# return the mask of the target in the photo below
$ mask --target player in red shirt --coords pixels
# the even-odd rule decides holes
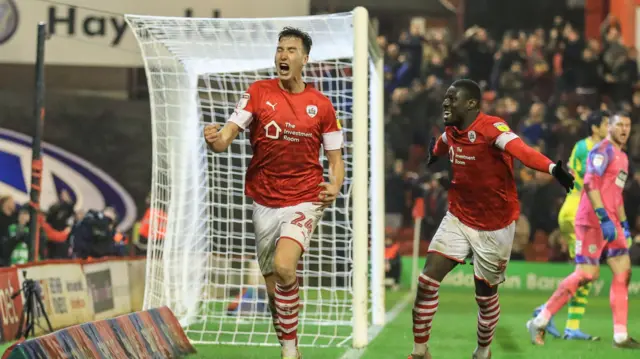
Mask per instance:
[[[218,125],[207,125],[204,131],[205,141],[214,152],[224,152],[241,131],[248,130],[253,153],[246,175],[245,194],[253,199],[253,221],[259,266],[265,279],[274,326],[282,347],[282,358],[300,358],[297,343],[299,289],[296,271],[299,259],[307,248],[316,226],[323,214],[323,210],[336,199],[342,186],[345,172],[342,155],[343,137],[340,124],[330,100],[320,92],[302,80],[302,71],[309,58],[312,40],[308,34],[298,29],[286,27],[279,34],[275,60],[278,78],[256,81],[250,86],[239,102],[234,112],[221,130]],[[329,163],[330,182],[324,182],[322,165],[319,158],[322,146]]]
[[[440,283],[453,268],[472,256],[475,278],[475,290],[478,307],[477,345],[472,358],[486,359],[491,357],[490,346],[500,314],[497,286],[505,280],[504,272],[509,261],[515,230],[515,221],[519,215],[519,205],[513,168],[513,158],[517,159],[530,168],[553,175],[568,192],[573,186],[573,177],[561,167],[561,160],[556,164],[524,143],[501,118],[490,116],[480,112],[481,90],[475,82],[466,79],[454,82],[446,92],[443,104],[445,131],[437,140],[432,139],[429,150],[429,165],[439,157],[447,154],[452,165],[453,176],[448,193],[449,211],[443,219],[430,244],[424,269],[418,279],[418,290],[413,311],[414,349],[409,359],[420,359],[431,358],[427,345],[430,336],[432,321],[438,307]]]
[[[631,264],[629,254],[631,235],[623,204],[623,191],[628,175],[628,158],[621,148],[628,140],[631,127],[630,117],[625,114],[618,114],[609,118],[608,135],[606,139],[595,145],[588,155],[586,172],[584,180],[584,187],[575,221],[576,235],[576,270],[563,280],[544,306],[543,310],[533,319],[526,323],[533,345],[544,345],[545,328],[551,317],[563,307],[576,292],[579,287],[596,279],[599,274],[599,265],[602,252],[606,249],[607,262],[613,273],[610,291],[610,304],[613,316],[614,347],[632,349],[640,349],[640,343],[629,336],[627,331],[628,309],[628,287],[631,274]]]

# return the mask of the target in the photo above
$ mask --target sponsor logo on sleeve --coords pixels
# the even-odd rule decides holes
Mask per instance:
[[[497,128],[499,131],[504,132],[509,132],[510,130],[509,126],[506,124],[502,122],[498,122],[493,124],[493,126]]]
[[[242,96],[237,105],[237,109],[244,109],[247,105],[250,98],[250,94],[245,92]]]
[[[603,154],[595,154],[592,159],[592,163],[596,168],[600,168],[603,164],[605,159]]]

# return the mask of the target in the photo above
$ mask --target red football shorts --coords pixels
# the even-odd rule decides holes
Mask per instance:
[[[617,236],[615,240],[611,242],[607,242],[604,238],[602,231],[600,227],[594,227],[579,225],[575,225],[576,241],[575,247],[576,255],[575,260],[577,264],[592,264],[596,265],[600,263],[600,259],[605,248],[607,257],[613,257],[628,254],[627,240],[624,236],[624,229],[619,225],[616,226]]]

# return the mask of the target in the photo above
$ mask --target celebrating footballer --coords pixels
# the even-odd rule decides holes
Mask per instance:
[[[342,156],[343,136],[335,111],[329,99],[302,79],[302,71],[309,58],[312,40],[308,34],[298,29],[286,27],[279,33],[275,61],[277,78],[253,82],[245,92],[225,126],[221,130],[219,125],[207,125],[204,131],[205,140],[211,150],[218,152],[225,151],[241,131],[248,130],[253,153],[246,175],[245,195],[253,199],[253,221],[259,266],[265,279],[274,328],[282,347],[282,358],[290,359],[302,358],[299,351],[297,334],[299,303],[299,290],[296,270],[301,257],[309,245],[310,239],[325,209],[333,203],[339,193],[343,183],[345,170]],[[330,182],[324,182],[319,153],[322,146],[329,163]]]
[[[574,185],[574,178],[562,166],[561,160],[556,164],[524,143],[509,127],[503,119],[480,112],[481,90],[475,82],[465,79],[456,81],[447,89],[443,103],[445,131],[437,140],[433,138],[429,147],[429,164],[435,162],[438,157],[448,155],[454,173],[448,193],[449,210],[443,219],[430,244],[424,269],[418,279],[418,289],[413,311],[413,323],[414,345],[410,359],[431,359],[428,346],[433,320],[438,307],[440,283],[453,268],[472,257],[475,277],[475,298],[479,308],[477,327],[477,346],[473,354],[474,359],[486,359],[491,357],[490,347],[500,315],[498,285],[504,281],[515,231],[515,222],[519,215],[519,205],[513,168],[513,158],[518,159],[527,167],[553,175],[566,190],[570,191]]]

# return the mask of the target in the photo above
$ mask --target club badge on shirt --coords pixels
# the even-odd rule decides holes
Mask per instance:
[[[318,112],[317,106],[313,105],[309,105],[306,107],[306,111],[309,116],[309,117],[314,118],[317,114],[317,110]]]
[[[471,130],[473,131],[469,131],[468,136],[468,138],[471,143],[475,142],[476,138],[476,134],[475,131]]]

